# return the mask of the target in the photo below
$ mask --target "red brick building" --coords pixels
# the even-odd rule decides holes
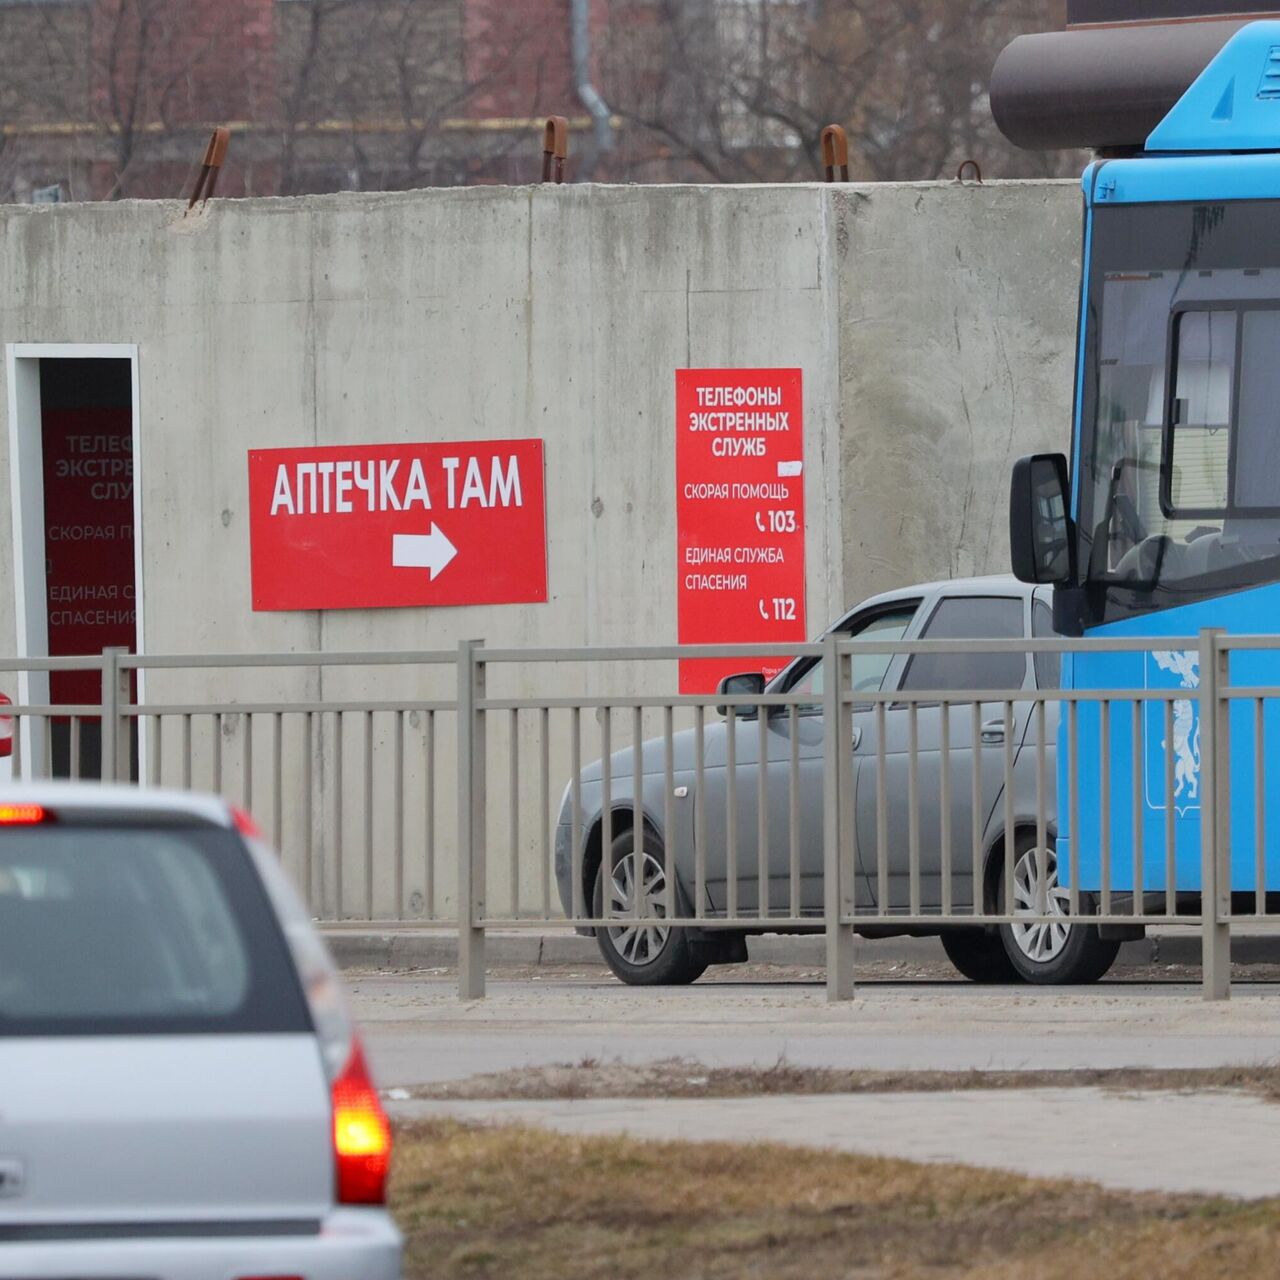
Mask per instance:
[[[174,196],[188,189],[210,128],[225,122],[234,138],[218,191],[229,196],[533,179],[540,167],[540,120],[553,111],[590,123],[574,86],[570,0],[0,0],[0,198],[25,200],[42,188],[58,187],[65,199]],[[591,34],[601,26],[605,0],[591,0]]]
[[[831,121],[849,128],[854,178],[907,179],[952,176],[960,159],[977,158],[987,172],[1010,177],[1045,171],[1045,159],[1016,155],[995,133],[983,92],[994,55],[1014,33],[1062,24],[1059,0],[724,0],[305,0],[0,0],[0,200],[175,197],[190,189],[211,127],[227,123],[234,136],[218,194],[234,196],[537,180],[541,164],[541,124],[553,112],[572,120],[569,177],[630,181],[791,181],[818,178],[817,135]]]

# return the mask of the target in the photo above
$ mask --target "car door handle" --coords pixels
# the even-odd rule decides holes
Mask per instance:
[[[855,726],[852,730],[851,741],[851,748],[856,751],[860,745],[862,738],[862,732],[861,728]]]
[[[982,723],[980,733],[981,741],[986,744],[999,744],[1005,741],[1005,726],[1003,720],[992,720]]]

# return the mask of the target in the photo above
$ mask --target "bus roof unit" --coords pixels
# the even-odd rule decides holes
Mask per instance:
[[[991,74],[990,107],[1001,132],[1019,147],[1038,150],[1078,148],[1136,153],[1150,146],[1149,136],[1159,137],[1159,150],[1267,150],[1280,148],[1280,124],[1269,124],[1273,113],[1280,121],[1280,100],[1260,96],[1271,81],[1264,78],[1267,69],[1280,70],[1268,60],[1273,45],[1280,49],[1280,23],[1236,18],[1075,27],[1066,31],[1019,36],[1002,52]],[[1202,89],[1205,69],[1213,66],[1213,89]],[[1239,77],[1225,105],[1228,82]]]
[[[1252,22],[1236,32],[1147,138],[1145,150],[1157,152],[1227,152],[1280,150],[1280,20]]]

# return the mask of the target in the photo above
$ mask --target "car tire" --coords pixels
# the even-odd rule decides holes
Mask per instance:
[[[614,928],[596,928],[597,945],[608,967],[624,984],[640,986],[686,985],[695,981],[708,967],[691,942],[688,929],[645,925],[637,929],[622,924]],[[634,834],[630,830],[614,837],[608,861],[602,860],[593,891],[593,915],[603,919],[606,866],[611,870],[614,884],[611,910],[621,916],[631,912],[630,892],[634,883]],[[664,917],[665,867],[662,844],[654,834],[644,830],[641,851],[645,901],[653,919]],[[676,883],[678,909],[684,914],[683,895]]]
[[[1022,981],[1022,975],[1010,960],[999,933],[977,928],[959,928],[944,931],[941,935],[942,946],[950,962],[965,979],[982,984],[1013,983]]]
[[[1009,960],[1017,972],[1028,982],[1046,985],[1090,984],[1103,977],[1115,961],[1120,945],[1119,940],[1104,940],[1095,925],[1047,924],[1019,926],[1015,923],[1000,925],[999,934]],[[1032,914],[1039,869],[1034,835],[1026,832],[1014,843],[1015,913]],[[1045,852],[1048,874],[1047,899],[1051,914],[1066,913],[1069,894],[1058,884],[1055,842],[1050,838]],[[1002,864],[998,875],[996,901],[998,911],[1004,909],[1004,869]]]

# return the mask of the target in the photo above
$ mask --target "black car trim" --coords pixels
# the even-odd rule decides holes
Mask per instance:
[[[0,1223],[0,1243],[61,1242],[100,1240],[159,1239],[315,1236],[321,1233],[321,1220],[309,1219],[262,1219],[193,1221]]]

